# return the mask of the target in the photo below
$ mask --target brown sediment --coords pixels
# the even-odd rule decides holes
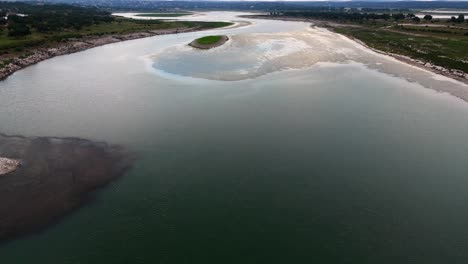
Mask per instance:
[[[0,156],[9,158],[13,160],[21,160],[21,166],[10,172],[0,176],[0,241],[40,229],[52,223],[60,217],[79,207],[89,197],[89,193],[97,188],[105,185],[125,172],[132,165],[134,158],[120,147],[98,142],[75,138],[30,138],[15,136],[0,135]]]
[[[113,34],[102,36],[85,36],[79,39],[73,39],[55,44],[51,47],[40,47],[28,49],[29,56],[22,58],[19,57],[11,58],[11,62],[0,69],[0,80],[3,80],[15,72],[26,67],[56,56],[64,55],[74,53],[88,49],[108,44],[124,41],[161,35],[182,33],[206,30],[199,27],[194,27],[190,28],[184,27],[180,28],[159,30],[155,30],[125,34]],[[3,59],[9,59],[7,56]]]
[[[222,35],[220,39],[220,40],[215,43],[209,44],[200,44],[197,39],[192,41],[193,42],[189,43],[189,46],[200,49],[210,49],[221,46],[226,43],[229,39],[228,36]]]
[[[386,52],[373,48],[369,46],[363,42],[353,37],[334,32],[344,36],[375,52],[381,54],[385,55],[390,56],[400,61],[413,66],[456,80],[466,84],[468,84],[468,73],[455,69],[451,69],[442,67],[431,63],[416,59],[410,58],[410,57],[398,54]],[[247,15],[243,16],[240,16],[245,18],[260,19],[279,20],[284,21],[307,22],[313,23],[319,27],[325,27],[329,29],[333,30],[333,27],[361,27],[358,25],[346,25],[334,22],[313,19],[303,18],[275,17],[271,17],[263,15]],[[468,101],[456,94],[454,95],[459,97],[466,101]]]

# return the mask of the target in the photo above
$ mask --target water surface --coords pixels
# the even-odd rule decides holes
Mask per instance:
[[[0,84],[0,131],[11,134],[81,137],[123,145],[140,153],[141,158],[129,173],[107,188],[96,193],[95,201],[45,231],[1,245],[0,257],[6,263],[190,263],[466,263],[468,242],[468,104],[445,93],[436,92],[439,88],[466,89],[464,85],[372,53],[336,34],[302,23],[254,20],[252,26],[155,37],[118,43],[48,60],[18,72]],[[229,34],[232,43],[204,53],[185,47],[192,39],[208,34]],[[231,20],[244,20],[231,13],[214,12],[204,16]]]

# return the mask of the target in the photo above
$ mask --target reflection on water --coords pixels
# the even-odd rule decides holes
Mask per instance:
[[[374,54],[333,33],[301,23],[252,20],[249,26],[150,38],[108,45],[83,52],[51,59],[20,71],[0,84],[0,130],[10,134],[84,137],[123,145],[140,153],[141,158],[129,173],[97,195],[96,202],[80,210],[45,232],[0,246],[0,258],[6,263],[227,263],[466,263],[468,240],[468,196],[466,191],[468,170],[468,103],[426,88],[466,89],[463,85]],[[225,34],[233,37],[231,42],[217,49],[201,52],[185,47],[191,40],[207,34]],[[212,16],[239,20],[234,13],[215,12]],[[236,81],[221,81],[227,76]]]
[[[309,65],[319,61],[317,56],[320,56],[319,51],[313,59],[312,56],[306,57],[307,50],[311,48],[306,42],[289,36],[295,34],[250,34],[248,35],[237,35],[231,36],[230,41],[220,47],[206,51],[199,50],[185,46],[178,46],[169,48],[152,57],[154,61],[154,67],[158,70],[174,74],[209,79],[231,81],[257,77],[265,74],[284,69]]]
[[[429,88],[450,93],[468,101],[468,86],[466,85],[412,66],[406,65],[392,58],[378,54],[342,36],[322,28],[303,26],[299,32],[295,30],[264,33],[245,33],[230,35],[230,41],[222,46],[208,51],[195,49],[183,44],[176,45],[160,51],[149,58],[153,61],[153,66],[156,71],[163,74],[177,75],[214,80],[233,81],[257,77],[266,74],[288,69],[297,69],[309,67],[319,62],[347,63],[351,61],[362,63],[370,68],[407,79],[409,81],[416,81]]]

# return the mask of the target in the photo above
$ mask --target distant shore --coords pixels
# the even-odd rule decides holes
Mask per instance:
[[[468,84],[468,74],[456,69],[450,69],[446,68],[406,56],[398,54],[382,51],[371,47],[364,42],[351,36],[346,35],[336,32],[335,33],[342,35],[355,42],[377,53],[385,55],[390,56],[400,61],[405,63],[434,73],[439,74],[463,83]],[[267,17],[263,15],[246,15],[245,18],[261,19],[278,20],[285,21],[308,22],[312,23],[317,26],[322,26],[329,29],[333,30],[333,26],[340,26],[340,24],[336,22],[325,21],[305,18],[274,17]],[[462,98],[463,100],[468,101],[466,98]]]
[[[0,80],[4,80],[15,72],[29,66],[54,57],[78,52],[108,44],[160,35],[184,33],[207,30],[212,28],[207,28],[193,27],[191,28],[185,27],[180,28],[153,30],[139,32],[124,34],[108,34],[101,36],[87,36],[77,39],[71,39],[64,42],[59,42],[52,47],[36,47],[28,49],[28,52],[32,54],[26,58],[19,57],[12,59],[12,63],[9,64],[0,69]]]

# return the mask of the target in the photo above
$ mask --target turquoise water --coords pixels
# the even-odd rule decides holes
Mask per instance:
[[[0,84],[0,130],[6,133],[55,136],[79,136],[123,145],[139,153],[140,159],[128,174],[95,194],[92,202],[44,231],[0,245],[2,263],[360,263],[465,263],[468,259],[468,192],[468,104],[447,94],[439,93],[394,74],[389,74],[357,62],[320,63],[304,68],[278,71],[238,81],[218,81],[191,78],[156,68],[147,56],[185,42],[199,33],[185,35],[156,37],[110,45],[80,53],[56,58],[21,71]],[[275,22],[281,30],[297,30],[302,24]],[[253,27],[232,29],[233,32],[254,31]],[[387,66],[392,63],[383,58],[375,58]],[[432,88],[443,82],[433,79]]]

